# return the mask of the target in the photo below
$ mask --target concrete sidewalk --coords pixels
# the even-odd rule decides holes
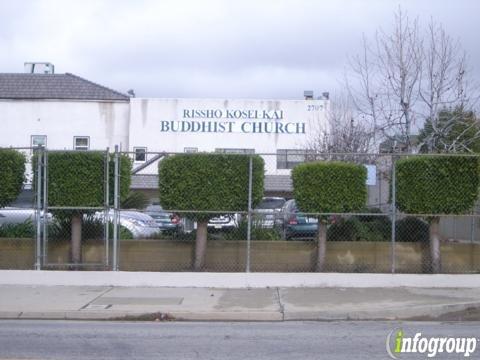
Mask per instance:
[[[0,318],[39,319],[147,319],[253,321],[312,320],[407,319],[415,317],[428,317],[433,318],[447,313],[480,307],[480,288],[411,288],[407,287],[389,288],[267,288],[244,289],[144,287],[90,286],[0,285]]]

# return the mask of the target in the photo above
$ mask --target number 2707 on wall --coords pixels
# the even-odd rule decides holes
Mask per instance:
[[[307,111],[316,111],[323,110],[323,105],[307,105]]]

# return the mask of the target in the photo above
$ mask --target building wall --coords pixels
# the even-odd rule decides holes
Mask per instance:
[[[112,148],[117,144],[121,144],[123,149],[128,149],[129,102],[74,101],[50,100],[0,100],[0,112],[2,129],[0,133],[0,147],[27,147],[31,145],[31,135],[47,135],[47,147],[51,149],[73,149],[74,143],[74,136],[90,136],[90,149],[101,149]]]
[[[130,131],[130,150],[134,151],[135,147],[146,147],[147,151],[162,152],[185,152],[187,148],[193,148],[199,151],[214,151],[218,149],[254,149],[256,154],[265,153],[276,154],[277,149],[304,149],[309,139],[326,123],[325,112],[328,100],[240,100],[218,99],[151,99],[133,98],[131,102]],[[271,174],[289,174],[288,170],[276,170],[276,156],[271,156],[266,159],[267,172]],[[155,162],[140,173],[155,173],[157,168]]]

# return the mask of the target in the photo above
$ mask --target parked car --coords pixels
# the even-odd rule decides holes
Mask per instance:
[[[181,233],[183,228],[181,218],[176,214],[164,211],[161,205],[157,204],[153,204],[146,208],[145,213],[146,214],[152,217],[162,233],[167,233],[176,234]]]
[[[160,228],[152,217],[146,214],[136,211],[120,211],[120,224],[129,230],[132,234],[134,238],[145,238],[152,237],[156,235],[160,232]]]
[[[281,217],[282,208],[286,202],[286,199],[282,197],[264,197],[261,202],[254,210],[254,222],[257,227],[268,228],[272,228],[280,221]]]
[[[230,231],[238,227],[240,219],[240,214],[226,214],[224,215],[220,215],[210,219],[207,225],[207,229],[210,231]]]
[[[35,214],[36,210],[31,208],[22,208],[6,207],[4,208],[0,208],[0,226],[8,224],[16,224],[23,223],[27,221],[35,222]],[[49,220],[53,217],[49,212],[47,217]],[[41,210],[40,213],[41,218],[43,219],[43,210]]]
[[[286,201],[282,209],[282,219],[275,225],[279,227],[284,239],[288,240],[294,238],[314,238],[318,230],[318,219],[316,218],[307,216],[298,210],[295,200],[291,198],[291,200]]]
[[[132,234],[134,238],[147,238],[152,237],[160,233],[160,228],[152,217],[148,215],[141,212],[129,210],[120,210],[119,224],[129,230]],[[110,221],[113,221],[113,215],[114,213],[112,209],[109,214]],[[98,212],[98,216],[102,217],[104,213]]]

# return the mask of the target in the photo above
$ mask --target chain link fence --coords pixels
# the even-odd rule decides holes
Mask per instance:
[[[255,272],[313,272],[318,270],[319,248],[318,234],[321,227],[326,228],[326,247],[323,272],[405,273],[478,273],[480,269],[480,238],[479,207],[462,208],[463,197],[448,180],[430,182],[430,198],[439,211],[406,211],[421,208],[414,202],[426,200],[424,191],[417,194],[412,205],[400,197],[406,190],[401,186],[416,186],[412,178],[410,185],[398,166],[406,158],[422,158],[418,155],[382,154],[319,154],[307,151],[280,150],[275,154],[259,154],[264,162],[263,198],[255,203],[249,182],[231,183],[231,191],[244,193],[244,205],[224,210],[182,209],[164,206],[158,190],[158,165],[165,159],[180,154],[137,152],[121,153],[117,151],[54,151],[42,149],[18,148],[27,158],[23,191],[14,202],[0,209],[0,269],[61,269],[84,270],[164,271]],[[296,202],[290,171],[297,165],[315,161],[351,162],[365,166],[367,195],[364,207],[348,212],[304,212]],[[415,169],[429,181],[446,170],[431,165]],[[198,262],[198,242],[204,232],[207,240],[202,262]],[[432,249],[432,231],[439,239],[438,250]],[[468,163],[474,156],[455,157],[455,161]],[[253,177],[252,170],[245,166],[245,179]],[[178,182],[182,182],[184,174],[177,172]],[[205,177],[205,187],[214,180]],[[443,202],[451,205],[441,209]],[[436,155],[447,159],[450,155]]]
[[[34,154],[33,149],[29,148],[9,148],[23,155],[25,162],[24,175],[25,181],[25,185],[21,194],[16,194],[0,208],[0,269],[30,269],[34,268],[36,260],[36,234],[42,230],[37,227],[41,216],[43,218],[43,213],[35,208],[37,200],[31,185],[36,169],[32,167],[32,158]],[[8,186],[1,181],[0,186]]]

